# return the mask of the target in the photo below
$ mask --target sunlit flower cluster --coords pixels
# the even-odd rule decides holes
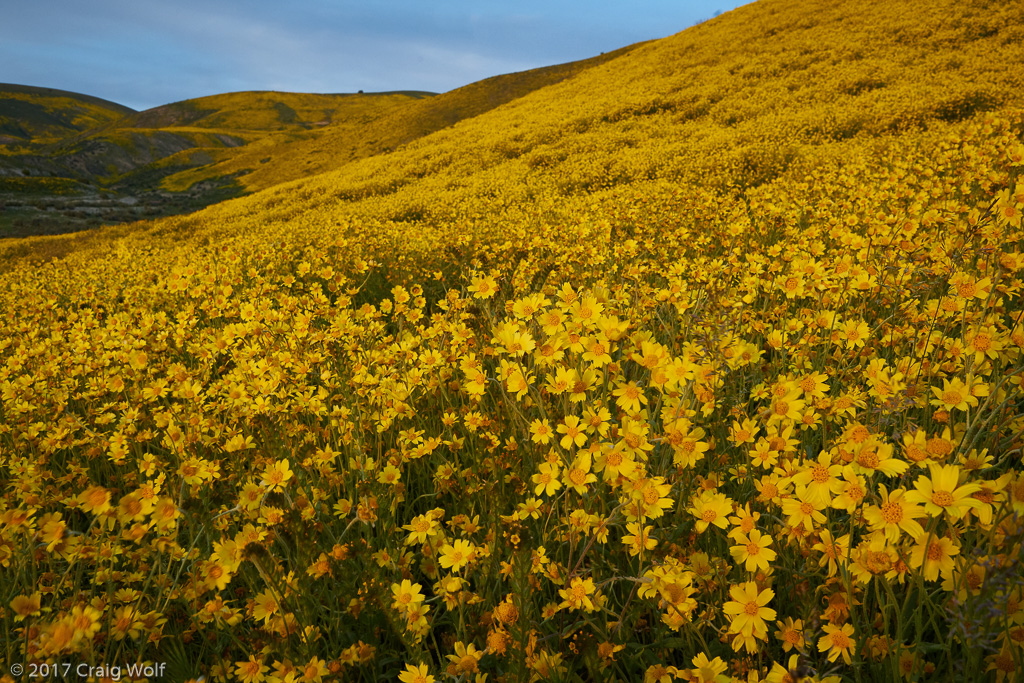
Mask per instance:
[[[500,136],[513,169],[457,144],[457,130],[393,156],[395,187],[359,185],[383,160],[140,229],[112,231],[100,242],[53,263],[9,264],[0,279],[0,411],[0,617],[5,661],[173,662],[176,677],[254,683],[476,680],[768,681],[911,680],[982,672],[993,680],[1017,680],[1024,662],[1024,465],[1024,328],[1021,281],[1024,198],[1024,114],[1008,108],[950,113],[882,59],[875,84],[837,68],[827,77],[850,82],[828,119],[772,61],[788,55],[790,71],[820,68],[798,56],[830,31],[888,21],[904,43],[973,65],[980,56],[941,31],[921,34],[894,9],[862,16],[852,9],[756,3],[740,12],[792,37],[768,42],[758,59],[720,67],[765,88],[761,104],[665,90],[663,105],[612,103],[595,93],[607,119],[514,155],[507,146],[536,134],[512,107]],[[692,40],[741,35],[741,21],[728,15],[619,59],[657,84],[666,53]],[[664,158],[654,152],[677,132],[704,132],[719,156]],[[800,142],[800,158],[779,159],[774,117],[823,126]],[[992,21],[974,40],[992,51],[1018,49]],[[557,163],[579,166],[577,176],[546,171]],[[865,133],[842,133],[858,116]],[[690,185],[716,161],[706,184]],[[433,171],[412,173],[427,155]]]

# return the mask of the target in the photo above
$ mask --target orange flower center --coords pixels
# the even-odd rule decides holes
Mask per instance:
[[[958,288],[958,293],[960,297],[965,298],[970,298],[975,296],[976,291],[976,287],[974,283],[966,282],[961,284]]]
[[[915,444],[914,445],[908,446],[906,450],[906,457],[913,462],[920,462],[924,460],[928,457],[928,452]]]
[[[844,632],[840,631],[836,631],[831,634],[831,640],[834,648],[839,649],[845,649],[850,647],[850,640]]]
[[[942,392],[942,401],[947,405],[955,406],[959,404],[963,399],[961,392],[952,389]]]
[[[873,469],[877,468],[879,461],[877,454],[872,451],[861,452],[857,460],[861,466],[869,469]]]
[[[891,524],[899,524],[903,519],[903,509],[899,504],[888,502],[881,505],[881,514],[886,523]]]

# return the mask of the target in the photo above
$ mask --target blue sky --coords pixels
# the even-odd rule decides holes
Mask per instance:
[[[456,0],[244,0],[18,0],[7,4],[0,22],[0,82],[58,88],[101,97],[138,109],[206,95],[243,90],[278,90],[298,92],[373,92],[408,89],[444,92],[490,76],[591,57],[642,40],[664,37],[745,3],[729,0],[590,0],[585,2]]]

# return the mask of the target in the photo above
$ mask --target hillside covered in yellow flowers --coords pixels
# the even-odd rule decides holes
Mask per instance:
[[[0,630],[0,681],[67,663],[102,681],[163,663],[171,680],[264,681],[657,681],[724,682],[1021,680],[1024,663],[1024,307],[1021,290],[1024,187],[1024,12],[1019,2],[760,0],[665,39],[645,43],[400,146],[348,137],[347,149],[373,151],[335,168],[333,143],[305,148],[303,161],[336,169],[278,185],[266,189],[188,216],[0,244]]]

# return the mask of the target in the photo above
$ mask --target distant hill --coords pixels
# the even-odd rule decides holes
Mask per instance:
[[[423,91],[341,94],[312,94],[259,91],[229,93],[186,100],[138,112],[94,98],[78,96],[78,100],[53,100],[60,91],[12,85],[12,114],[24,113],[24,118],[9,117],[8,127],[19,135],[0,145],[0,201],[19,210],[0,215],[0,236],[8,236],[72,231],[99,224],[187,212],[228,198],[336,169],[356,160],[394,151],[405,144],[489,111],[539,89],[550,86],[636,49],[640,43],[584,60],[497,76],[439,95]],[[98,108],[90,119],[59,113],[73,110],[72,103]],[[96,209],[96,193],[102,192],[115,199],[111,212]],[[45,128],[40,123],[51,120],[75,123]],[[40,202],[46,203],[45,211],[37,210]]]
[[[244,91],[196,98],[160,106],[130,115],[118,122],[118,127],[151,128],[190,127],[209,129],[229,129],[233,131],[282,131],[297,128],[309,129],[329,125],[337,114],[343,115],[348,110],[358,106],[356,102],[403,102],[407,100],[432,97],[435,93],[416,91],[390,92],[366,94],[313,94],[267,91]]]
[[[164,185],[168,188],[184,189],[196,182],[219,176],[241,174],[238,181],[248,190],[263,189],[285,181],[295,180],[338,168],[355,160],[392,151],[412,141],[492,110],[539,89],[555,84],[628,53],[645,44],[639,43],[587,59],[492,77],[431,97],[421,97],[400,107],[389,108],[371,116],[350,110],[336,112],[331,125],[309,131],[299,136],[287,135],[271,137],[249,147],[224,154],[222,162],[169,177]]]
[[[181,188],[164,188],[163,181],[169,176],[209,166],[237,154],[239,149],[273,136],[277,147],[302,139],[302,134],[327,127],[337,118],[348,121],[355,117],[367,120],[432,94],[423,92],[327,95],[267,92],[242,92],[211,96],[164,105],[141,112],[91,98],[24,86],[11,86],[6,109],[13,115],[3,120],[10,133],[0,147],[0,198],[6,209],[0,216],[0,237],[72,231],[101,224],[187,212],[247,192],[236,180],[246,170],[213,171]]]
[[[131,108],[112,102],[87,95],[55,89],[12,84],[0,83],[0,144],[7,147],[35,143],[50,143],[82,132],[109,124],[135,112]]]

